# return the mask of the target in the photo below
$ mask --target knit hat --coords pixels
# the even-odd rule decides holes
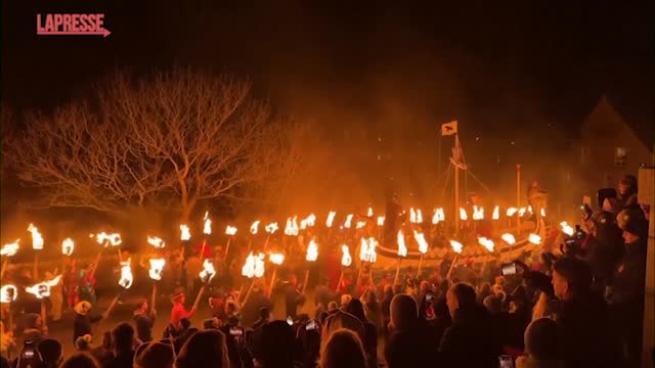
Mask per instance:
[[[80,301],[75,305],[74,309],[75,313],[82,315],[86,315],[88,312],[92,307],[91,303],[87,301]]]

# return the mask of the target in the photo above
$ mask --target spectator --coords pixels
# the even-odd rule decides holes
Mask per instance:
[[[487,312],[484,308],[476,303],[476,295],[473,287],[465,283],[457,283],[448,290],[446,296],[448,309],[453,321],[452,325],[446,330],[442,338],[439,349],[449,366],[482,367],[497,367],[497,356],[501,353],[500,344],[493,334],[491,321]]]
[[[328,303],[327,310],[328,314],[331,314],[337,311],[338,309],[338,305],[336,301],[331,301]]]
[[[98,361],[101,366],[104,366],[108,364],[108,362],[112,360],[114,356],[113,351],[111,336],[111,331],[104,331],[101,345],[91,350],[91,355]]]
[[[171,313],[170,322],[173,327],[178,331],[182,330],[181,329],[180,322],[183,319],[188,319],[194,314],[196,310],[192,308],[190,311],[187,311],[184,305],[186,300],[185,292],[179,290],[173,295],[172,299],[173,305]]]
[[[294,335],[292,327],[287,324],[286,321],[277,320],[266,324],[262,327],[261,344],[257,349],[259,352],[257,359],[263,368],[288,368],[294,366]]]
[[[633,175],[627,175],[619,181],[618,188],[618,193],[617,203],[620,209],[623,209],[631,207],[638,207],[637,197],[638,189],[637,178]]]
[[[436,349],[432,349],[433,343],[430,334],[426,327],[420,324],[416,302],[411,296],[404,294],[397,294],[393,299],[391,303],[390,310],[391,319],[389,328],[390,334],[385,349],[384,355],[388,365],[390,368],[401,367],[418,367],[435,366],[435,361]]]
[[[62,364],[60,368],[99,368],[99,365],[93,357],[86,353],[76,353],[65,360]]]
[[[91,348],[92,336],[88,334],[87,334],[77,338],[74,345],[76,351],[81,352],[90,352]]]
[[[95,323],[99,321],[104,317],[100,316],[90,316],[89,314],[93,305],[89,302],[84,300],[77,303],[74,309],[75,315],[73,333],[73,342],[75,343],[78,337],[89,334],[90,336],[92,333],[92,323]]]
[[[563,356],[567,367],[613,367],[620,366],[617,361],[616,348],[613,339],[614,333],[609,327],[609,318],[606,305],[602,298],[591,292],[591,270],[585,262],[574,258],[566,257],[557,261],[553,266],[552,283],[555,296],[559,302],[559,309],[556,314],[556,319],[560,326],[564,349]]]
[[[516,362],[517,368],[563,368],[561,341],[560,331],[556,322],[548,318],[541,318],[530,323],[525,332],[525,343],[524,341],[526,355],[519,357]]]
[[[320,368],[367,368],[367,363],[361,342],[355,333],[346,329],[340,329],[332,333],[332,334],[324,346],[321,354]]]
[[[366,317],[376,328],[379,333],[383,328],[383,318],[380,304],[377,297],[375,290],[367,290],[364,297],[364,308]]]
[[[364,338],[362,341],[367,357],[368,366],[375,367],[377,366],[377,330],[374,324],[371,323],[365,316],[363,305],[359,299],[352,299],[348,304],[346,308],[346,312],[351,314],[360,320],[364,328]]]
[[[60,342],[50,338],[48,338],[41,341],[38,345],[38,349],[41,355],[44,364],[43,368],[54,368],[58,367],[61,363],[63,359],[62,352],[62,347]]]
[[[24,326],[22,341],[32,341],[36,345],[45,338],[47,331],[43,325],[42,320],[40,315],[36,313],[27,313],[24,318],[25,328]]]
[[[338,329],[345,328],[353,331],[360,337],[360,341],[365,338],[365,330],[361,321],[351,314],[350,314],[340,310],[327,317],[321,332],[321,350],[323,349],[324,345],[328,340],[331,334]]]
[[[187,340],[181,349],[175,363],[175,368],[230,368],[227,351],[225,335],[221,331],[215,330],[203,330],[195,333]]]
[[[156,312],[153,308],[149,308],[149,304],[147,299],[143,299],[139,304],[138,308],[134,311],[133,318],[136,327],[137,337],[141,342],[148,342],[152,340],[152,330],[156,316]]]
[[[114,358],[109,361],[105,367],[110,368],[114,368],[131,367],[133,362],[134,354],[134,330],[130,324],[124,322],[117,325],[112,331],[112,339],[114,346]]]
[[[157,342],[152,342],[147,345],[142,352],[139,353],[135,358],[133,366],[135,368],[173,368],[175,360],[175,355],[172,347],[168,344]]]
[[[265,306],[266,307],[261,307],[259,311],[259,319],[252,325],[252,329],[257,329],[259,328],[270,321],[270,310],[269,308]]]

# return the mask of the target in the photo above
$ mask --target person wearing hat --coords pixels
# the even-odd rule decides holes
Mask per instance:
[[[196,312],[196,308],[192,308],[189,312],[184,306],[186,299],[185,293],[180,290],[174,294],[172,298],[173,306],[171,312],[170,322],[173,327],[179,330],[179,324],[182,319],[188,319]]]
[[[87,301],[81,301],[76,304],[74,308],[75,316],[73,330],[73,343],[75,343],[79,337],[86,335],[92,335],[92,324],[99,321],[104,317],[101,315],[91,317],[89,313],[92,307],[91,303]]]
[[[621,211],[617,217],[617,223],[623,234],[625,254],[616,271],[609,292],[608,300],[613,314],[617,319],[616,324],[619,328],[619,332],[626,355],[626,367],[638,366],[641,349],[642,329],[642,321],[644,306],[645,283],[647,252],[647,222],[640,208],[628,208]]]

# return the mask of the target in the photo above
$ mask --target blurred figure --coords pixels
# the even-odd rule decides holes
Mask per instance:
[[[114,347],[114,358],[108,362],[105,368],[116,368],[131,367],[133,362],[134,354],[134,329],[129,323],[124,322],[117,325],[112,331],[112,339]]]
[[[91,348],[92,339],[92,335],[87,334],[77,338],[74,344],[76,351],[81,352],[90,352]]]
[[[356,334],[349,330],[345,329],[340,329],[332,333],[332,334],[324,346],[320,354],[321,358],[320,365],[321,368],[366,368],[367,364],[363,348],[361,342]]]
[[[278,320],[266,324],[262,327],[261,344],[258,350],[261,354],[257,360],[263,368],[281,368],[294,366],[294,350],[295,342],[293,330],[285,321]]]
[[[56,340],[48,338],[49,339],[45,339],[38,344],[38,349],[42,357],[44,365],[43,368],[56,368],[60,365],[63,360],[62,349],[61,343]]]
[[[65,360],[59,368],[100,368],[98,364],[93,357],[85,353],[76,353]]]
[[[436,361],[437,349],[426,326],[422,325],[418,317],[418,311],[416,303],[412,297],[404,294],[399,294],[393,297],[390,308],[391,319],[389,328],[390,334],[385,348],[384,355],[388,365],[390,368],[401,367],[420,367],[437,366]]]
[[[111,336],[111,331],[104,331],[101,344],[97,347],[91,350],[91,354],[98,362],[101,366],[105,366],[108,362],[112,360],[114,356],[113,351]]]
[[[73,342],[75,342],[78,337],[89,334],[90,336],[92,333],[92,323],[95,323],[99,321],[104,317],[100,316],[90,316],[89,314],[93,305],[87,301],[80,301],[74,308],[75,316],[73,328]]]
[[[55,285],[51,287],[50,294],[50,300],[52,308],[51,311],[52,316],[51,317],[52,322],[57,322],[61,320],[62,314],[62,310],[64,299],[63,291],[63,287],[61,281]],[[48,280],[53,279],[55,275],[53,273],[48,271],[49,272],[45,272],[45,278]]]
[[[204,330],[196,333],[188,339],[181,349],[175,363],[175,368],[229,368],[230,366],[227,354],[226,340],[225,336],[221,331],[215,330]]]
[[[175,360],[175,355],[171,345],[159,342],[154,342],[147,345],[142,352],[136,355],[133,365],[134,368],[173,368]]]
[[[253,330],[257,329],[261,327],[270,321],[270,309],[267,307],[261,307],[260,310],[259,318],[252,326]]]
[[[156,316],[156,311],[149,307],[148,299],[143,298],[139,304],[133,315],[133,319],[136,327],[137,337],[141,342],[148,342],[152,340],[152,330]]]
[[[179,290],[173,295],[172,300],[173,305],[171,312],[170,323],[177,331],[181,330],[180,321],[183,319],[187,319],[191,317],[196,311],[194,307],[188,312],[185,307],[186,296],[184,292]]]
[[[617,204],[620,210],[622,209],[634,207],[638,207],[637,195],[638,193],[638,185],[637,178],[633,175],[626,175],[619,181],[617,190],[618,192]]]
[[[345,311],[356,317],[362,324],[364,328],[364,339],[361,341],[366,353],[368,366],[375,367],[377,366],[377,330],[374,324],[373,324],[366,318],[363,305],[359,299],[352,299],[348,304]]]
[[[534,321],[529,325],[525,332],[525,355],[518,358],[516,364],[516,368],[563,368],[561,340],[560,331],[556,322],[547,318],[542,318]]]

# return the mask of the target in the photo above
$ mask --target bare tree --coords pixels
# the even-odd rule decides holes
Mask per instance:
[[[118,74],[101,89],[96,99],[84,102],[74,102],[60,109],[50,116],[36,114],[28,118],[27,130],[23,136],[10,142],[7,153],[23,184],[41,188],[40,196],[48,206],[92,208],[104,212],[123,212],[133,206],[164,205],[179,210],[181,217],[186,220],[200,201],[212,199],[237,200],[263,186],[279,182],[294,167],[287,162],[296,125],[274,117],[267,103],[253,99],[250,81],[224,76],[217,77],[188,70],[177,69],[171,72],[158,74],[146,79],[134,81],[124,74]]]

